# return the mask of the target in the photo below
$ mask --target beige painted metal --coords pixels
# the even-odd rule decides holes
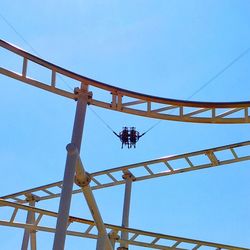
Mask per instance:
[[[80,86],[81,82],[88,84],[94,96],[89,100],[89,104],[104,108],[126,113],[154,118],[168,120],[172,120],[185,122],[208,123],[219,123],[223,124],[232,123],[250,123],[250,116],[249,112],[250,108],[250,102],[219,103],[205,102],[195,102],[161,98],[134,92],[123,89],[106,84],[86,77],[72,72],[55,65],[24,51],[0,39],[0,46],[5,49],[10,53],[13,54],[22,59],[21,72],[14,72],[7,68],[3,67],[0,68],[0,73],[7,76],[45,90],[65,97],[73,99],[77,98],[76,94],[72,93],[57,86],[57,75],[61,75],[66,77],[73,81],[75,85]],[[41,79],[33,79],[27,75],[30,61],[43,71],[47,71],[51,77],[45,82]],[[103,95],[95,96],[95,90],[97,89],[103,93]]]
[[[64,249],[65,240],[66,236],[67,224],[70,209],[72,193],[77,160],[80,152],[84,125],[87,104],[89,96],[88,87],[81,82],[81,88],[76,88],[75,91],[78,92],[78,96],[75,114],[74,124],[72,134],[71,143],[67,145],[67,155],[62,186],[62,191],[60,196],[60,200],[58,213],[58,217],[56,227],[56,231],[55,235],[54,240],[53,250],[59,250]]]
[[[37,248],[36,234],[36,230],[31,230],[30,233],[30,242],[31,250],[36,250]],[[34,224],[35,222],[35,212],[31,212],[31,224]],[[34,207],[35,205],[36,200],[35,202],[35,200],[30,202],[30,206]]]
[[[239,247],[216,243],[168,235],[160,234],[129,228],[125,228],[110,224],[104,224],[110,234],[115,236],[112,238],[118,243],[126,243],[129,245],[144,247],[152,249],[161,249],[192,250],[201,248],[202,249],[214,250],[218,249],[223,250],[249,250],[249,248]],[[36,208],[6,201],[0,199],[0,210],[4,207],[8,207],[13,209],[13,213],[4,215],[7,217],[4,220],[0,220],[0,225],[19,228],[26,228],[32,230],[54,233],[56,228],[50,226],[46,226],[46,222],[57,218],[58,214],[50,211]],[[94,221],[87,220],[85,219],[69,216],[69,226],[67,231],[67,235],[93,239],[97,239],[98,236]],[[17,214],[22,211],[30,211],[34,212],[38,215],[33,225],[25,223],[25,218],[21,221],[17,221]],[[120,236],[122,232],[128,232],[129,236],[128,240],[121,240]],[[74,223],[74,230],[71,230],[71,224]]]
[[[138,163],[101,171],[90,174],[91,181],[90,185],[93,190],[100,189],[125,184],[125,180],[123,178],[124,171],[129,171],[134,175],[135,179],[134,182],[148,179],[172,175],[208,168],[218,167],[224,165],[250,160],[250,141],[246,141],[238,143],[232,144],[219,147],[211,148],[199,151],[177,155],[168,156],[148,161]],[[0,198],[14,202],[21,203],[28,203],[24,197],[25,194],[36,194],[40,200],[45,200],[60,197],[62,181],[57,182],[35,188],[30,189],[20,192],[0,197]],[[76,185],[73,190],[74,194],[82,192]],[[176,165],[179,161],[181,164]]]
[[[59,207],[58,212],[58,216],[56,226],[56,232],[54,238],[53,250],[59,250],[64,249],[65,242],[66,238],[66,232],[68,225],[68,218],[70,210],[72,194],[74,179],[75,172],[75,168],[78,157],[78,151],[76,146],[72,143],[71,143],[67,145],[67,155],[65,167],[64,176],[62,184],[62,191],[60,197]]]
[[[79,186],[80,186],[85,198],[95,223],[96,227],[98,231],[97,248],[95,249],[100,250],[113,250],[113,248],[109,239],[103,220],[99,210],[95,199],[91,188],[89,184],[91,180],[85,170],[81,161],[80,157],[79,155],[76,167],[75,183]]]
[[[24,231],[23,239],[21,249],[23,250],[27,250],[28,248],[29,240],[30,242],[31,250],[36,250],[36,232],[35,230],[26,228]],[[26,224],[34,224],[35,222],[35,213],[36,212],[28,210],[27,213]],[[35,207],[35,203],[37,202],[37,197],[31,194],[26,194],[26,200],[29,204],[30,207]],[[14,213],[11,217],[16,216],[17,212],[16,209]]]
[[[74,87],[81,86],[82,82],[94,93],[88,100],[88,104],[121,112],[153,118],[186,122],[231,124],[236,123],[250,123],[250,102],[215,103],[209,102],[195,102],[161,98],[142,94],[115,87],[72,72],[55,65],[24,51],[0,39],[0,47],[4,48],[8,54],[17,58],[16,63],[21,63],[19,72],[14,72],[8,67],[0,67],[0,73],[6,76],[23,82],[47,91],[75,100],[79,98],[79,93],[73,93],[59,86],[58,79],[61,75],[74,82]],[[250,149],[238,154],[239,149],[249,147],[250,141],[179,155],[165,157],[158,159],[106,170],[90,174],[91,185],[79,186],[83,189],[73,188],[72,194],[84,191],[87,201],[92,199],[88,198],[83,188],[88,188],[88,194],[92,194],[92,190],[115,186],[126,182],[122,177],[123,173],[128,171],[135,176],[135,181],[153,178],[224,165],[241,161],[250,160]],[[99,225],[100,219],[95,222],[73,217],[68,217],[69,226],[65,234],[70,235],[98,239],[101,247],[106,239],[108,234],[114,247],[116,241],[122,248],[133,245],[155,249],[199,249],[205,247],[209,249],[247,249],[242,248],[172,236],[158,234],[106,224],[101,221],[101,225],[106,231],[101,238]],[[60,196],[62,189],[62,181],[2,197],[0,205],[13,208],[13,214],[6,220],[0,221],[0,225],[24,228],[27,233],[31,232],[31,249],[36,249],[36,239],[35,234],[36,230],[55,233],[56,229],[52,227],[41,226],[40,222],[44,217],[57,218],[58,214],[48,211],[35,208],[31,206],[25,206],[20,204],[28,202],[24,197],[28,195],[36,195],[40,190],[44,195],[38,196],[36,201],[55,198]],[[30,77],[32,69],[31,64],[42,71],[46,71],[51,76],[45,82],[41,76],[34,79]],[[17,222],[16,217],[20,210],[28,211],[29,217],[26,222]],[[69,230],[72,222],[87,226],[86,230],[75,231]],[[163,239],[173,242],[168,245],[160,244]],[[99,235],[95,234],[95,229],[99,229]],[[102,92],[102,95],[96,96],[96,92]],[[181,160],[182,164],[175,164]],[[27,243],[27,236],[23,242]],[[109,177],[106,182],[104,177]],[[53,190],[58,186],[58,191]],[[80,140],[76,135],[76,140]],[[6,200],[15,201],[13,203]],[[223,157],[220,155],[226,153]]]
[[[129,226],[129,218],[130,208],[131,198],[132,186],[132,182],[136,180],[136,179],[131,172],[127,170],[128,171],[124,171],[124,173],[122,177],[125,181],[125,188],[124,197],[123,210],[122,223],[122,227],[128,228]],[[121,240],[124,240],[125,242],[122,242],[119,247],[118,250],[126,250],[128,249],[128,245],[126,242],[128,240],[129,236],[128,232],[121,232]]]

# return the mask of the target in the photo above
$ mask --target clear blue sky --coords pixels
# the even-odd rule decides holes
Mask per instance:
[[[39,56],[51,62],[78,73],[112,85],[139,92],[169,98],[186,99],[235,58],[250,46],[250,1],[246,0],[235,1],[218,0],[120,1],[47,1],[10,1],[2,0],[0,6],[0,22],[1,38],[35,54],[28,44],[4,21],[3,16],[15,29],[35,50]],[[224,166],[217,169],[209,169],[135,183],[133,187],[130,227],[167,234],[246,247],[250,247],[250,186],[249,182],[250,172],[249,162]],[[24,84],[1,75],[0,108],[1,115],[0,132],[1,140],[0,147],[1,169],[0,196],[61,180],[63,175],[66,155],[65,146],[70,142],[75,106],[75,102]],[[164,121],[142,139],[135,150],[121,150],[120,143],[89,109],[86,119],[81,156],[87,171],[91,172],[157,158],[163,156],[188,152],[249,140],[249,125],[220,125],[192,124]],[[249,101],[250,85],[250,73],[249,69],[250,53],[248,53],[220,76],[191,99],[201,101]],[[123,187],[94,191],[105,222],[119,225],[121,221],[123,194]],[[142,132],[154,124],[156,120],[117,113],[93,107],[117,132],[125,125],[135,126]],[[0,227],[0,248],[4,250],[20,248],[23,232],[19,229]],[[87,218],[91,218],[82,196],[78,195],[73,198],[71,215]],[[65,250],[81,249],[95,249],[95,241],[68,237]],[[38,232],[38,249],[52,249],[53,235]],[[37,203],[39,207],[57,211],[58,199],[49,202]],[[6,57],[6,53],[0,50],[0,63],[17,67],[11,57]],[[69,88],[62,82],[64,88]]]

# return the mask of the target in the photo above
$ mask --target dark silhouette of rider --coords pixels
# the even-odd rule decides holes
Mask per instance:
[[[124,145],[127,145],[129,149],[130,148],[133,146],[135,148],[138,141],[140,137],[141,137],[146,133],[140,134],[138,131],[137,132],[135,127],[130,127],[128,130],[128,127],[123,127],[122,131],[119,134],[119,136],[117,133],[113,131],[114,134],[119,138],[122,143],[122,147],[121,147],[122,149]]]
[[[127,127],[124,127],[122,131],[119,135],[120,139],[122,142],[122,149],[124,144],[127,145],[128,145],[128,147],[130,146],[129,141],[129,132]]]
[[[134,146],[135,149],[136,145],[137,140],[138,142],[139,137],[139,133],[140,132],[136,131],[135,127],[132,127],[130,131],[130,147]]]

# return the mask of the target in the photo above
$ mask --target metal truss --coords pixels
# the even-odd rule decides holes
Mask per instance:
[[[250,102],[219,103],[205,102],[195,102],[161,98],[142,94],[115,87],[86,77],[72,72],[55,65],[22,50],[0,39],[0,46],[5,49],[11,54],[22,60],[20,73],[12,71],[7,67],[0,67],[0,73],[7,76],[34,86],[71,99],[77,99],[77,94],[65,90],[57,86],[57,80],[58,76],[63,76],[74,82],[75,86],[79,86],[83,83],[89,85],[89,89],[93,92],[93,97],[89,99],[89,104],[104,108],[126,113],[160,119],[186,122],[207,123],[250,123]],[[46,71],[50,76],[48,80],[36,79],[29,77],[28,72],[32,71],[32,67],[29,66],[29,62],[35,65],[41,72]]]
[[[164,157],[157,159],[143,162],[97,172],[93,173],[89,175],[91,179],[90,187],[94,190],[125,184],[124,173],[130,172],[134,177],[133,181],[140,181],[148,179],[188,172],[213,167],[217,167],[228,164],[250,160],[250,141],[246,141],[244,142],[227,145],[184,154]],[[22,203],[27,203],[28,201],[26,196],[31,194],[36,196],[40,201],[59,197],[61,193],[62,181],[57,182],[31,189],[1,197],[0,198],[14,202]],[[80,193],[82,191],[76,185],[72,194]]]
[[[67,147],[67,157],[63,181],[61,181],[0,197],[0,210],[8,209],[8,213],[0,213],[0,225],[21,228],[25,229],[22,244],[22,250],[28,249],[29,239],[32,250],[36,250],[36,231],[55,233],[53,250],[60,250],[64,249],[65,236],[68,235],[98,240],[96,250],[115,250],[115,244],[120,244],[119,250],[127,250],[130,245],[156,249],[198,250],[211,249],[221,250],[228,249],[233,250],[248,249],[215,243],[143,231],[129,228],[129,217],[132,183],[138,181],[220,166],[243,161],[250,160],[250,141],[227,145],[179,155],[173,155],[139,163],[124,166],[105,170],[89,174],[85,170],[80,158],[81,142],[87,104],[116,111],[153,118],[185,122],[230,124],[237,123],[250,123],[250,102],[213,103],[209,102],[195,102],[161,98],[134,92],[112,86],[69,71],[33,55],[0,39],[0,45],[5,53],[15,59],[15,63],[19,65],[19,71],[15,72],[8,66],[4,66],[4,62],[1,62],[0,73],[9,77],[39,88],[77,101],[75,118],[71,141]],[[125,185],[122,227],[104,223],[100,213],[92,191],[99,189],[111,187],[118,185]],[[94,221],[69,216],[71,195],[83,192]],[[35,202],[45,200],[52,199],[60,196],[59,213],[36,208]],[[59,86],[58,78],[70,80],[76,87],[72,93]],[[50,226],[52,220],[56,221],[56,226]],[[39,76],[33,77],[34,68]],[[44,80],[44,72],[46,72],[47,80]]]
[[[147,248],[156,249],[196,250],[200,249],[217,250],[249,250],[248,248],[244,248],[210,242],[191,239],[167,235],[154,233],[130,228],[126,228],[109,224],[105,224],[110,240],[114,243],[112,244],[125,242],[121,239],[121,234],[126,231],[129,235],[129,239],[125,240],[126,244]],[[6,201],[0,199],[0,209],[7,207],[12,208],[12,213],[0,220],[0,225],[5,226],[21,228],[34,232],[38,231],[51,233],[55,233],[55,228],[47,221],[55,220],[59,214],[49,211]],[[85,238],[96,239],[98,238],[95,222],[90,220],[69,216],[68,222],[67,235]],[[33,223],[26,223],[24,215],[21,219],[17,215],[23,213],[21,214],[35,213],[35,218]],[[70,226],[74,224],[74,230]]]

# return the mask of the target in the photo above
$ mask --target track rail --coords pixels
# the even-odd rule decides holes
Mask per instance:
[[[89,99],[89,104],[104,108],[126,113],[142,116],[166,120],[171,120],[184,122],[207,123],[218,123],[222,124],[243,123],[250,123],[250,102],[227,102],[223,103],[203,102],[186,101],[180,100],[162,98],[138,93],[109,85],[72,72],[42,59],[0,39],[0,46],[13,56],[14,55],[19,63],[21,58],[20,72],[12,71],[9,66],[4,66],[0,68],[0,73],[4,75],[50,92],[72,99],[77,99],[77,95],[61,88],[57,86],[57,80],[59,75],[66,77],[74,82],[76,87],[83,83],[90,86],[89,90],[93,92],[93,97]],[[46,71],[49,76],[47,80],[43,80],[40,76],[36,79],[28,76],[28,73],[34,69],[28,65],[32,62],[41,72]],[[2,59],[1,66],[5,63]]]
[[[154,233],[130,228],[126,228],[109,224],[105,224],[106,227],[111,239],[118,243],[125,242],[130,245],[155,249],[196,250],[205,248],[209,250],[250,250],[247,248],[239,247],[216,243],[192,239],[161,234]],[[53,233],[55,232],[55,228],[50,224],[57,218],[58,214],[50,211],[27,206],[0,200],[0,210],[6,207],[12,209],[12,213],[5,214],[4,212],[5,218],[0,220],[0,226],[6,226],[46,232]],[[67,235],[86,238],[97,239],[98,235],[94,221],[84,219],[71,216],[69,218],[69,224],[67,232]],[[34,224],[27,224],[25,221],[25,216],[20,216],[20,213],[24,215],[29,211],[36,213],[36,218]],[[128,240],[121,240],[121,232],[128,232],[129,236]],[[70,229],[72,224],[74,224],[74,229]]]
[[[90,187],[94,190],[125,184],[125,180],[123,178],[124,173],[130,172],[135,177],[134,181],[138,181],[177,174],[181,173],[188,172],[230,164],[250,160],[250,141],[242,142],[203,150],[184,154],[164,157],[161,158],[143,162],[106,170],[101,171],[90,174],[91,178]],[[26,198],[27,195],[35,195],[38,200],[45,200],[59,197],[61,193],[62,183],[61,181],[57,182],[31,189],[1,197],[2,199],[23,204],[28,202]],[[74,194],[82,192],[76,184],[73,191]]]

